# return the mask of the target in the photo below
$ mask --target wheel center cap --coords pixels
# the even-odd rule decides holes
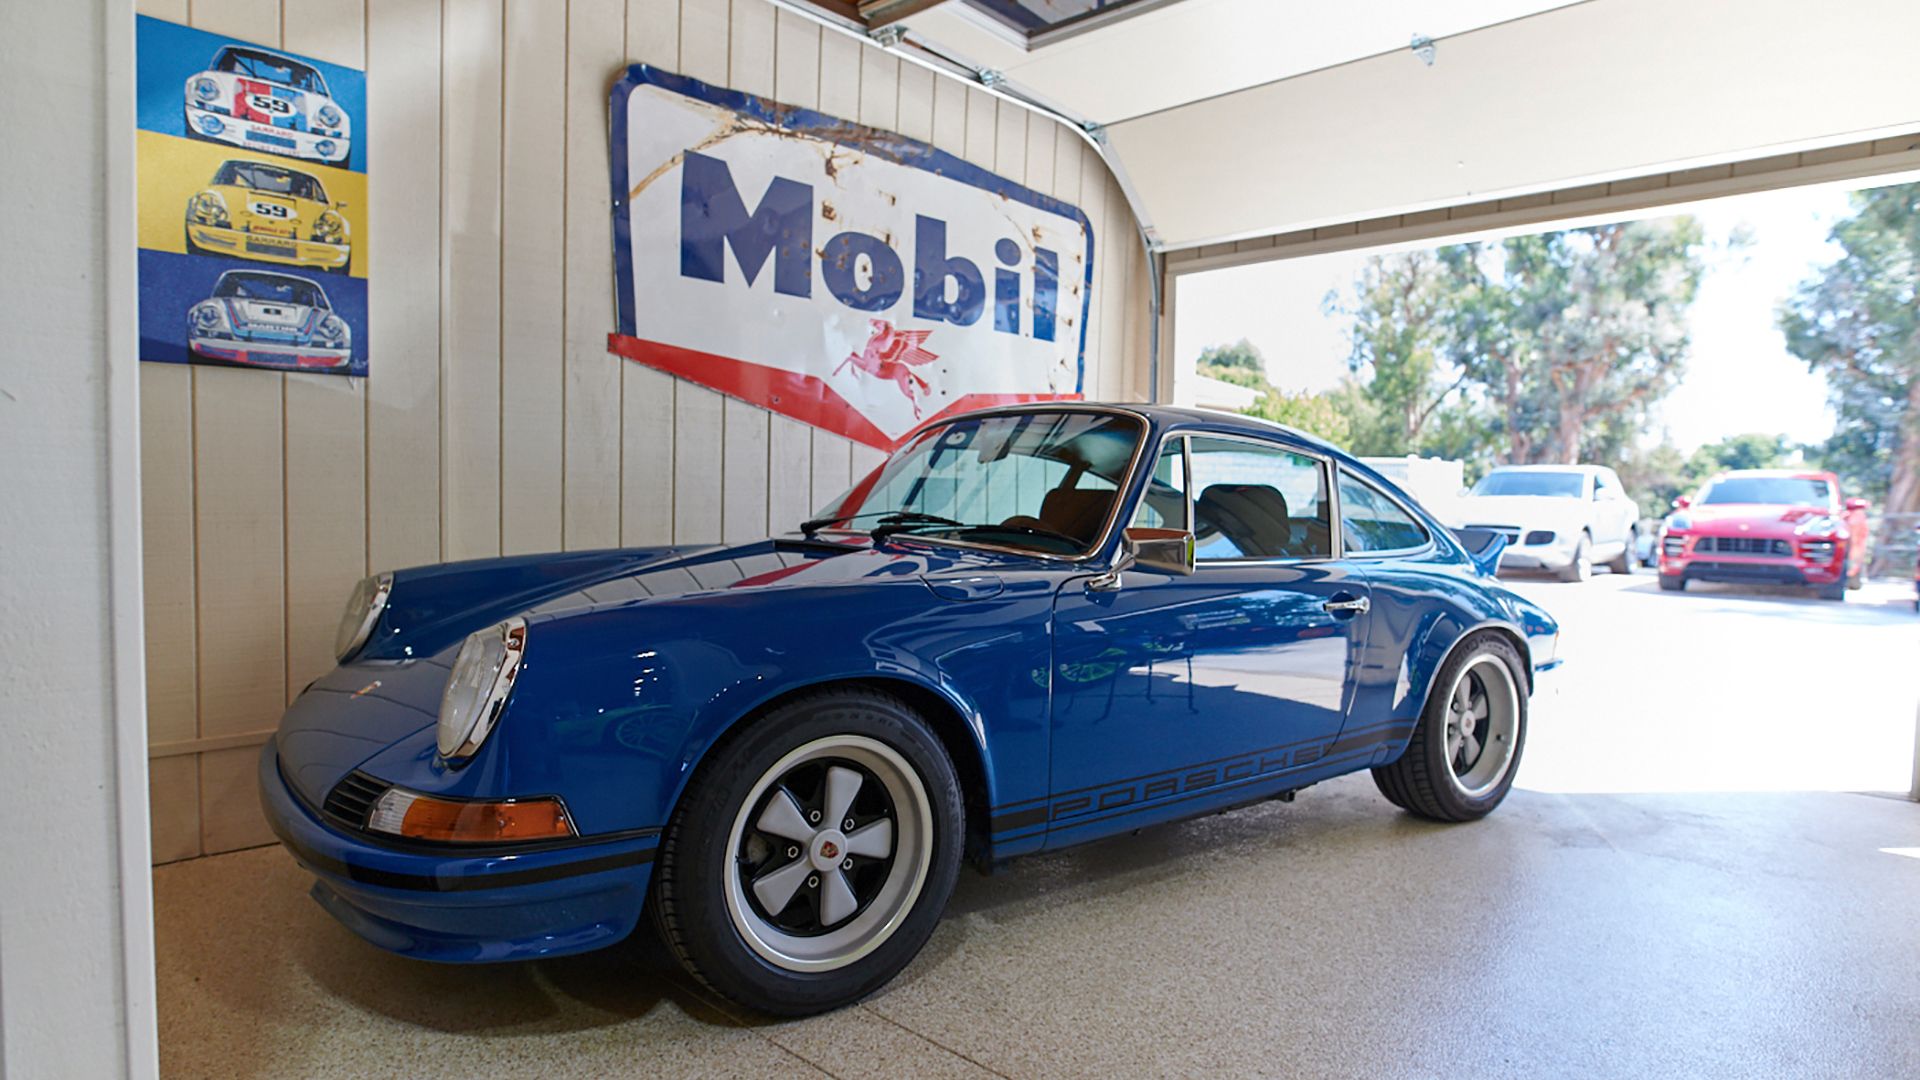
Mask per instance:
[[[818,833],[810,843],[809,860],[816,869],[824,872],[838,867],[845,856],[846,842],[844,835],[839,830],[827,829]]]

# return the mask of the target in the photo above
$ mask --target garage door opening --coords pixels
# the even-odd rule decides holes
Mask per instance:
[[[1885,342],[1914,340],[1920,260],[1920,184],[1803,187],[1671,207],[1643,216],[1306,256],[1176,275],[1172,358],[1177,402],[1265,416],[1315,433],[1366,457],[1451,525],[1502,525],[1512,536],[1502,576],[1562,619],[1568,664],[1542,691],[1521,785],[1547,791],[1907,791],[1914,771],[1915,698],[1904,668],[1920,639],[1915,597],[1916,531],[1920,519],[1920,361]],[[1745,469],[1834,479],[1789,502],[1830,501],[1831,516],[1782,504],[1792,527],[1776,539],[1760,513],[1724,514],[1726,500],[1757,498],[1714,478]],[[1865,500],[1865,540],[1853,588],[1822,587],[1796,566],[1819,528],[1856,545],[1857,500]],[[1683,590],[1661,560],[1662,541],[1694,560]],[[1688,540],[1706,519],[1759,531]],[[1566,481],[1564,506],[1544,486]]]

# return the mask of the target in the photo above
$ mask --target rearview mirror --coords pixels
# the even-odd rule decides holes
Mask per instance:
[[[1855,497],[1847,499],[1844,505],[1846,510],[1851,511],[1865,511],[1869,509],[1870,504],[1867,499]]]
[[[1690,496],[1682,495],[1673,500],[1672,504],[1675,509],[1685,509],[1690,507],[1692,501]]]

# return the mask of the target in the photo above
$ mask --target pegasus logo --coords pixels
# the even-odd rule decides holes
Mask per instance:
[[[933,331],[927,330],[899,330],[883,319],[870,319],[870,336],[860,352],[850,354],[833,370],[835,375],[850,365],[871,377],[893,381],[912,405],[916,420],[921,419],[920,396],[931,391],[928,382],[916,374],[912,369],[937,359],[937,354],[925,349],[922,344]]]

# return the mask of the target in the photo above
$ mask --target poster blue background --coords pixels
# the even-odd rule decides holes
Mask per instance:
[[[367,158],[365,118],[366,91],[363,71],[312,59],[290,51],[141,16],[137,19],[137,125],[140,129],[187,138],[184,115],[185,81],[206,68],[222,45],[232,43],[252,45],[291,56],[310,64],[324,76],[335,102],[349,116],[352,147],[349,170],[365,174]]]
[[[288,274],[310,279],[323,288],[334,311],[347,321],[353,332],[351,369],[344,373],[364,378],[368,370],[367,333],[367,279],[282,267],[260,262],[207,255],[192,256],[142,249],[138,252],[141,299],[139,307],[140,354],[143,360],[176,363],[206,363],[189,356],[186,314],[199,301],[209,298],[220,275],[229,269]]]

